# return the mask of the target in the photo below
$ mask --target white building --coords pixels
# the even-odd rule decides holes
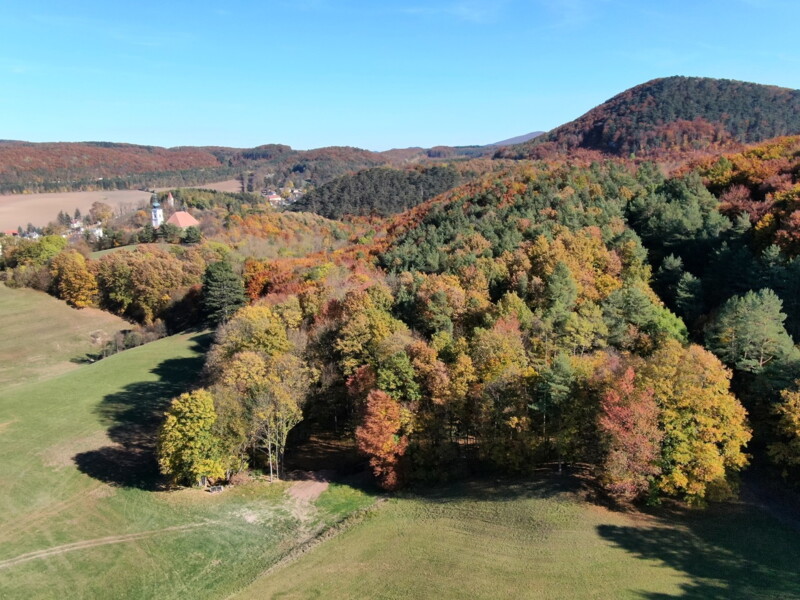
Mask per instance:
[[[162,225],[164,221],[164,215],[160,203],[156,202],[152,205],[151,220],[153,228],[156,229]]]

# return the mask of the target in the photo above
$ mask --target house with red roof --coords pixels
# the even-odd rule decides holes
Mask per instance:
[[[199,226],[199,221],[186,211],[177,211],[169,217],[169,218],[166,222],[169,224],[175,225],[183,229],[193,226]]]

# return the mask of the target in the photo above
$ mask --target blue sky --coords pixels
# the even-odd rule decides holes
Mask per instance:
[[[678,74],[728,78],[800,88],[800,3],[793,0],[710,0],[649,2],[644,0],[331,0],[192,2],[51,2],[6,0],[0,21],[0,138],[39,141],[101,140],[160,145],[220,145],[244,147],[282,142],[296,148],[348,145],[378,150],[411,146],[484,144],[535,130],[547,130],[576,117],[625,89],[653,78]]]

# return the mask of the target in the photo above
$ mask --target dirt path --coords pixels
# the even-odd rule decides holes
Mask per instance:
[[[307,533],[306,529],[307,525],[313,518],[316,513],[316,509],[313,503],[328,487],[329,484],[326,478],[315,473],[311,473],[303,476],[309,478],[297,482],[288,489],[287,493],[292,503],[291,509],[293,516],[301,522],[301,532]]]
[[[0,570],[33,560],[54,556],[77,550],[92,548],[105,545],[129,542],[150,537],[164,533],[183,531],[207,525],[207,523],[203,522],[136,533],[81,541],[23,554],[14,558],[0,561]]]
[[[328,481],[318,481],[311,480],[307,481],[301,481],[294,484],[288,491],[289,496],[298,502],[305,503],[310,503],[317,499],[328,487]]]

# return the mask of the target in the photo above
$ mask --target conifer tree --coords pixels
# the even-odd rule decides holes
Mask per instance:
[[[242,278],[234,272],[230,264],[224,260],[209,265],[206,269],[203,284],[203,303],[206,317],[211,324],[215,325],[226,322],[230,319],[237,310],[246,304],[246,300]]]

